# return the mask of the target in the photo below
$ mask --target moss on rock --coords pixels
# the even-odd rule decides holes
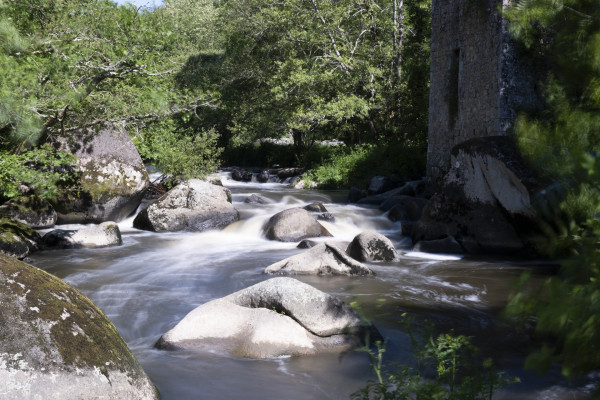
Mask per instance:
[[[36,381],[44,381],[54,374],[64,386],[65,393],[81,393],[82,387],[72,387],[87,378],[88,382],[82,388],[88,391],[89,381],[93,380],[94,391],[106,391],[108,398],[130,398],[132,393],[138,393],[138,398],[158,398],[156,390],[110,320],[83,294],[63,281],[35,267],[0,254],[0,322],[4,328],[0,332],[0,376],[7,371],[8,387],[16,388],[15,383],[9,380],[18,373],[26,374],[29,386],[35,387]],[[123,376],[130,387],[122,386]],[[6,360],[19,360],[11,364]],[[103,389],[101,383],[107,384]]]
[[[49,202],[35,195],[23,196],[14,198],[0,206],[0,217],[12,218],[29,226],[36,229],[42,229],[51,227],[55,224],[57,217],[56,212]]]
[[[26,257],[30,252],[36,250],[41,240],[41,236],[33,229],[21,222],[7,218],[0,218],[0,252],[13,257],[22,258]]]

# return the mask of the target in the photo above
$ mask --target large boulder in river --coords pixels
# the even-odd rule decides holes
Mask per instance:
[[[79,184],[81,190],[62,195],[53,205],[58,214],[58,223],[99,223],[107,221],[119,221],[134,213],[141,202],[145,190],[149,183],[148,175],[139,153],[128,135],[124,130],[111,125],[107,125],[97,131],[90,129],[79,131],[74,134],[68,139],[61,139],[57,145],[62,149],[72,152],[77,159],[77,168],[79,172]]]
[[[390,261],[396,259],[398,255],[392,242],[385,236],[374,231],[365,231],[356,236],[349,245],[346,251],[353,258],[359,261],[367,262],[374,261]]]
[[[5,218],[0,218],[0,252],[9,256],[21,259],[25,258],[29,253],[38,249],[41,241],[41,236],[32,228],[16,220]]]
[[[317,275],[340,275],[361,276],[374,274],[369,268],[350,257],[344,251],[332,243],[321,243],[300,254],[292,256],[283,260],[268,266],[264,271],[265,273],[278,274],[294,274]]]
[[[57,215],[53,207],[46,200],[34,195],[16,197],[12,199],[0,206],[0,217],[4,217],[11,218],[27,225],[35,229],[43,229],[53,227],[57,220]]]
[[[525,250],[526,245],[522,235],[534,227],[535,212],[531,202],[531,194],[542,188],[524,165],[510,137],[487,137],[469,140],[457,146],[452,150],[450,170],[441,183],[439,188],[423,211],[422,217],[413,227],[411,236],[414,242],[442,239],[451,236],[467,251],[471,253],[483,252],[514,253]]]
[[[268,358],[286,355],[305,355],[328,351],[342,351],[358,343],[357,335],[363,327],[361,320],[357,314],[348,304],[313,287],[291,278],[281,277],[267,280],[222,298],[208,302],[194,309],[172,329],[163,335],[157,343],[157,347],[167,349],[186,349],[215,351],[251,358]]]
[[[119,227],[115,222],[105,222],[98,225],[89,226],[76,230],[55,229],[45,234],[42,239],[44,246],[52,248],[62,248],[60,249],[85,247],[92,248],[113,246],[122,244],[122,239]]]
[[[265,226],[264,230],[267,238],[271,240],[276,240],[284,242],[293,242],[312,237],[332,236],[309,212],[301,208],[292,208],[278,213],[271,217]]]
[[[139,212],[133,222],[135,228],[157,232],[192,231],[203,231],[211,229],[221,229],[239,219],[239,212],[233,207],[230,190],[198,179],[191,179],[178,185],[162,196],[154,203]]]
[[[158,392],[111,322],[93,303],[76,289],[46,272],[10,257],[0,254],[0,320],[2,324],[0,331],[0,398],[5,399],[159,399]]]

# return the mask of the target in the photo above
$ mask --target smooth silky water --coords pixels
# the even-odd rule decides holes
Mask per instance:
[[[158,338],[197,306],[270,278],[261,271],[270,264],[303,251],[296,248],[296,243],[284,243],[266,240],[262,235],[262,225],[276,212],[318,201],[323,202],[336,219],[334,223],[323,223],[335,237],[316,241],[331,240],[348,243],[357,234],[365,230],[376,230],[390,238],[402,255],[398,261],[385,263],[367,263],[376,273],[375,277],[326,277],[294,276],[300,280],[345,300],[359,302],[387,341],[386,361],[412,364],[409,336],[401,323],[403,312],[414,318],[413,329],[418,333],[427,322],[439,329],[469,335],[511,375],[520,377],[523,381],[499,391],[494,399],[587,399],[585,384],[568,388],[557,371],[540,378],[522,371],[523,359],[528,350],[526,340],[497,319],[506,302],[512,282],[528,267],[543,271],[546,267],[532,263],[409,253],[410,241],[400,235],[400,225],[389,221],[379,209],[343,204],[345,193],[293,190],[277,184],[238,183],[223,175],[221,180],[232,192],[234,205],[240,212],[241,220],[223,230],[200,233],[152,233],[132,228],[133,217],[120,223],[124,245],[110,248],[43,251],[30,256],[34,264],[72,284],[93,300],[113,322],[141,364],[157,386],[163,400],[196,399],[348,399],[350,394],[374,379],[366,353],[359,352],[261,360],[241,359],[221,354],[158,350],[153,347]],[[247,204],[243,201],[252,193],[268,198],[269,204]]]

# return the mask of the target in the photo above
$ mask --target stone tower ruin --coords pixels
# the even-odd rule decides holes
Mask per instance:
[[[510,4],[510,0],[433,0],[432,17],[429,128],[428,137],[427,176],[433,182],[444,176],[450,168],[450,152],[454,146],[467,140],[479,137],[505,135],[510,133],[518,111],[538,103],[536,83],[530,68],[525,61],[517,56],[516,45],[511,41],[507,28],[507,23],[501,12]]]

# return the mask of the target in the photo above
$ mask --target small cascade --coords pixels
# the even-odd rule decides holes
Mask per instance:
[[[404,363],[409,358],[410,340],[402,324],[402,314],[407,313],[418,321],[428,320],[439,329],[453,329],[507,346],[503,356],[509,375],[519,376],[522,352],[514,353],[504,333],[495,331],[496,318],[495,310],[500,309],[508,297],[511,281],[525,268],[518,263],[409,252],[410,240],[402,236],[400,224],[390,221],[380,209],[347,204],[333,200],[346,197],[344,193],[295,190],[281,183],[242,182],[233,180],[229,171],[215,175],[232,193],[233,203],[240,213],[240,220],[220,231],[156,233],[137,230],[132,226],[133,216],[119,223],[124,245],[110,248],[39,252],[32,255],[33,262],[79,288],[109,316],[159,389],[163,400],[204,397],[258,399],[283,398],[292,400],[321,399],[345,399],[371,379],[367,357],[362,353],[350,353],[341,358],[336,354],[305,357],[278,358],[272,361],[240,359],[205,353],[156,351],[153,346],[157,339],[197,306],[270,278],[262,272],[269,265],[303,251],[297,244],[266,240],[262,229],[272,215],[289,208],[300,207],[321,201],[335,220],[319,222],[335,237],[315,239],[321,241],[349,242],[358,234],[367,230],[375,230],[390,238],[400,253],[398,260],[366,264],[377,273],[374,277],[338,277],[294,276],[300,280],[349,302],[358,301],[375,316],[374,323],[388,342],[387,361]],[[566,390],[556,379],[551,382],[540,382],[528,376],[515,392],[501,391],[493,398],[533,400],[543,391]],[[244,202],[253,193],[265,200],[264,204]]]

